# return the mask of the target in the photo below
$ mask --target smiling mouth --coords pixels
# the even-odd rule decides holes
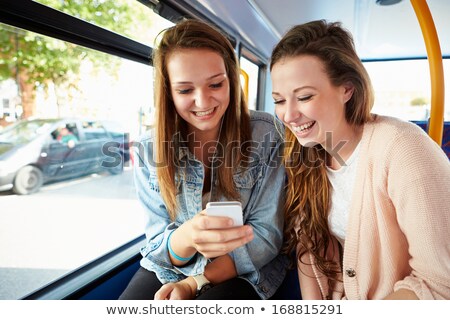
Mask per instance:
[[[315,121],[311,121],[311,122],[306,123],[299,126],[292,126],[293,131],[296,133],[303,133],[310,129],[315,123]]]
[[[212,109],[205,111],[192,111],[193,114],[198,117],[202,117],[207,116],[213,113],[216,109],[217,108],[212,108]]]

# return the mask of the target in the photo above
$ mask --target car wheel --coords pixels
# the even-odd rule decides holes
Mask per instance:
[[[14,193],[22,195],[33,193],[39,190],[43,183],[43,176],[42,171],[38,168],[31,165],[27,165],[19,170],[16,176],[14,181],[13,188]]]

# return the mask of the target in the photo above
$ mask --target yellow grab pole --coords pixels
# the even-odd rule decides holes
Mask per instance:
[[[249,74],[242,69],[240,70],[242,77],[243,75],[244,80],[243,89],[245,96],[245,100],[248,105],[249,84]]]
[[[437,143],[440,145],[442,144],[444,117],[444,105],[445,95],[444,76],[441,51],[439,41],[430,10],[425,0],[410,0],[413,7],[422,31],[423,36],[426,47],[430,69],[431,85],[431,104],[430,119],[428,131],[429,136]]]

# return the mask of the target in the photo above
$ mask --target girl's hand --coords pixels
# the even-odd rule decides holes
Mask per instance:
[[[154,297],[155,300],[184,300],[193,299],[196,294],[196,282],[191,276],[181,281],[173,283],[168,283],[162,286],[156,293]]]
[[[226,217],[207,216],[204,210],[190,220],[190,234],[192,246],[201,254],[207,258],[214,258],[228,253],[239,247],[244,245],[253,239],[253,228],[248,225],[233,227],[233,219]]]

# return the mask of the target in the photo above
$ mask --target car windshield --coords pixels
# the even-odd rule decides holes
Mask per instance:
[[[37,136],[42,133],[48,130],[48,128],[57,120],[33,120],[29,121],[21,121],[5,128],[0,132],[0,143],[17,144],[24,144],[29,142],[33,140]]]

